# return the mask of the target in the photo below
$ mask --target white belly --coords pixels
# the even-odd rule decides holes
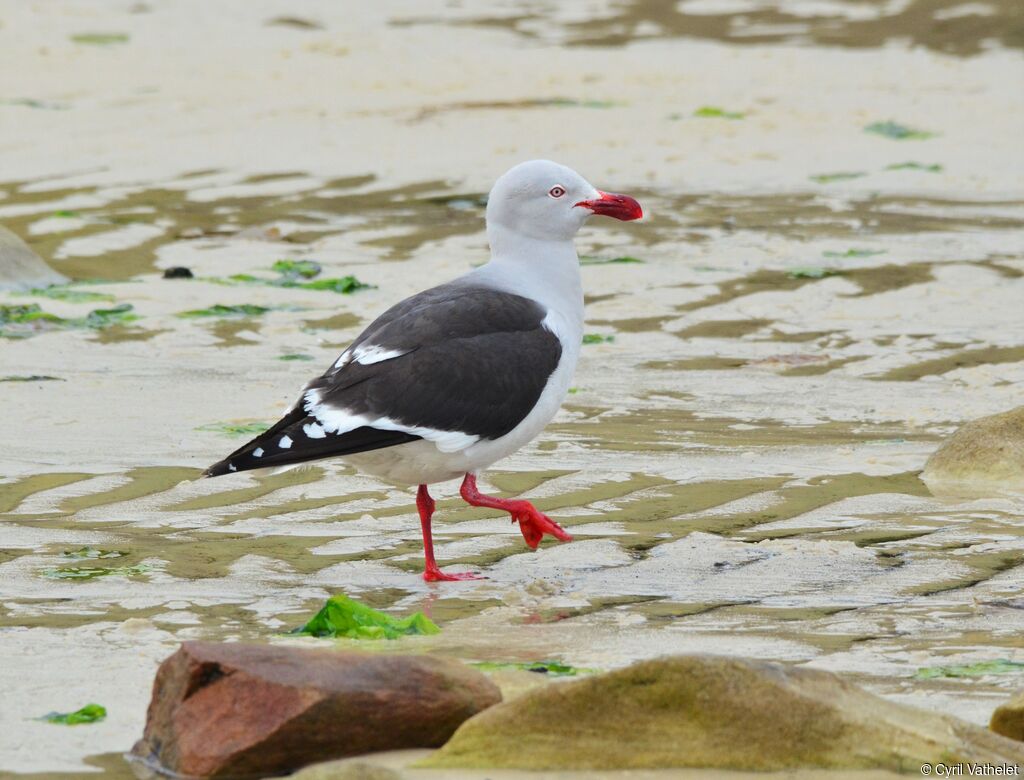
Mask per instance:
[[[504,436],[494,440],[481,439],[467,448],[453,452],[442,452],[430,441],[420,440],[382,449],[347,456],[343,459],[364,472],[399,485],[430,484],[460,478],[467,472],[477,472],[510,455],[534,439],[555,416],[566,396],[574,374],[580,347],[573,349],[571,341],[568,347],[563,343],[564,351],[557,367],[533,409],[514,429]]]

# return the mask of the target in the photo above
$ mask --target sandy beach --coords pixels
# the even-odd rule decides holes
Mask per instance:
[[[65,324],[29,330],[0,322],[0,691],[0,774],[126,777],[119,757],[141,733],[155,666],[186,638],[279,641],[337,592],[401,614],[423,609],[443,632],[379,645],[379,652],[423,651],[483,662],[552,659],[600,670],[667,653],[712,652],[786,661],[844,673],[880,695],[985,724],[995,706],[1024,684],[1024,497],[933,495],[918,475],[929,455],[961,422],[1021,405],[1024,382],[1024,116],[1020,10],[1011,2],[794,2],[784,14],[757,0],[690,0],[644,12],[645,3],[340,4],[325,2],[6,2],[0,2],[0,221],[74,282],[62,298],[0,292],[0,306],[37,304]],[[414,495],[331,462],[276,476],[197,480],[199,472],[284,412],[306,380],[326,368],[370,320],[393,302],[484,262],[483,196],[510,164],[540,156],[570,164],[600,188],[635,194],[648,215],[641,224],[592,224],[580,236],[589,334],[569,401],[541,438],[485,476],[489,488],[526,494],[577,538],[530,552],[506,518],[460,504],[455,483],[439,485],[435,538],[441,564],[484,572],[486,581],[424,584]],[[348,294],[277,284],[279,259],[316,261],[324,279],[351,276],[368,286]],[[58,727],[37,718],[97,701],[109,717],[92,726]],[[108,326],[82,325],[90,312],[128,305]],[[162,279],[163,270],[181,265],[196,278]]]

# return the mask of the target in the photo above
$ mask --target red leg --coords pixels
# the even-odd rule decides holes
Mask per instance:
[[[432,541],[431,522],[432,515],[435,509],[435,503],[428,491],[427,485],[421,484],[418,488],[416,502],[420,517],[424,548],[425,568],[423,579],[428,582],[480,579],[479,575],[472,573],[446,574],[439,569],[435,560]]]
[[[475,474],[467,473],[461,487],[461,494],[464,500],[471,505],[476,506],[499,509],[510,514],[513,522],[519,522],[521,532],[528,546],[535,549],[546,533],[562,541],[572,541],[572,536],[548,517],[539,511],[529,501],[502,499],[481,494],[477,487]]]

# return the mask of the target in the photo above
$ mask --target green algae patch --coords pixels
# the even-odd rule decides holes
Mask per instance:
[[[116,576],[131,577],[140,575],[150,571],[150,567],[144,564],[138,564],[133,566],[113,567],[85,566],[71,566],[51,568],[43,571],[42,576],[49,579],[68,580],[90,580],[108,576]]]
[[[253,422],[249,423],[212,423],[203,425],[194,429],[198,431],[219,433],[231,436],[255,436],[260,434],[267,430],[270,426],[262,422]]]
[[[123,33],[83,33],[70,36],[71,41],[78,44],[103,46],[127,43],[130,39],[130,35]]]
[[[586,266],[593,265],[628,264],[644,264],[644,260],[630,256],[622,256],[610,258],[605,258],[585,255],[580,258],[580,265]]]
[[[834,172],[812,175],[809,178],[813,181],[820,184],[851,180],[863,177],[867,175],[865,172]]]
[[[864,131],[870,133],[894,140],[923,140],[935,137],[936,133],[913,128],[891,120],[887,121],[875,122],[864,127]]]
[[[277,360],[286,361],[312,361],[316,359],[313,356],[299,353],[289,353],[278,356]]]
[[[284,259],[276,261],[271,268],[283,276],[298,277],[309,279],[317,276],[321,273],[322,269],[318,263],[308,260],[295,260]]]
[[[727,110],[716,106],[702,106],[694,111],[693,116],[701,118],[718,118],[732,120],[739,120],[744,118],[745,114],[741,112]]]
[[[555,661],[543,660],[529,663],[507,662],[477,662],[470,664],[481,671],[495,671],[513,669],[548,675],[552,677],[571,677],[583,674],[593,674],[599,670],[593,669],[576,667]]]
[[[107,714],[106,708],[99,704],[91,703],[75,711],[66,713],[51,712],[39,719],[49,723],[65,725],[78,725],[94,723],[104,720]]]
[[[132,312],[134,307],[130,304],[122,304],[108,309],[98,309],[91,311],[83,320],[75,320],[71,322],[79,323],[86,328],[97,329],[103,329],[114,325],[130,323],[137,320],[138,316]]]
[[[67,381],[60,378],[46,375],[11,375],[0,377],[0,382],[28,382],[51,381]]]
[[[252,304],[246,304],[228,305],[216,304],[210,307],[180,312],[177,316],[183,318],[196,318],[215,317],[219,318],[259,316],[268,312],[270,308]]]
[[[787,274],[790,278],[799,279],[818,279],[836,275],[841,273],[833,269],[822,267],[810,266],[804,267],[795,267],[788,270]]]
[[[920,668],[915,675],[915,679],[960,678],[966,678],[997,674],[1018,673],[1024,673],[1024,662],[1017,662],[1006,659],[998,659],[970,664]]]
[[[126,552],[115,550],[105,550],[87,546],[74,550],[66,550],[61,553],[62,557],[79,560],[111,559],[127,556]]]
[[[911,170],[934,173],[939,173],[943,171],[943,166],[939,164],[925,164],[912,161],[887,165],[885,170],[893,171],[896,170]]]
[[[374,286],[363,282],[351,274],[340,278],[330,278],[298,283],[284,283],[283,287],[298,287],[304,289],[335,292],[341,294],[349,294],[361,289],[368,289]]]
[[[583,345],[588,345],[613,342],[615,339],[615,335],[607,335],[591,333],[587,334],[583,334],[582,341]]]
[[[97,309],[80,318],[64,318],[45,311],[37,303],[18,305],[0,305],[0,337],[13,338],[24,338],[42,332],[65,329],[88,329],[99,330],[118,324],[128,323],[137,319],[131,304],[123,304],[107,309]]]
[[[38,304],[26,304],[22,305],[0,305],[0,335],[11,337],[16,337],[23,332],[27,335],[34,331],[51,329],[59,327],[67,321],[53,314],[43,311]]]
[[[334,292],[340,294],[350,294],[358,290],[374,288],[374,285],[363,282],[353,275],[331,278],[317,278],[323,269],[319,264],[310,260],[299,260],[284,259],[276,261],[270,269],[278,273],[278,278],[269,278],[244,273],[234,274],[226,278],[208,277],[204,281],[229,285],[258,285],[287,288],[293,288]]]
[[[49,287],[34,289],[22,294],[75,303],[104,302],[114,302],[114,296],[108,294],[76,289],[69,285],[57,285]]]
[[[359,639],[395,639],[407,635],[430,635],[439,633],[441,629],[421,612],[399,619],[360,603],[344,595],[337,595],[329,598],[321,610],[303,626],[291,633],[323,637]]]

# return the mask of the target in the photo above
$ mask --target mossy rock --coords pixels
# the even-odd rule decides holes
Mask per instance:
[[[826,671],[722,657],[695,655],[646,661],[616,672],[544,687],[484,711],[465,722],[443,748],[417,765],[426,768],[516,768],[534,770],[652,769],[694,767],[765,771],[804,768],[884,769],[916,773],[923,763],[968,761],[998,763],[1024,763],[1024,746],[964,721],[886,701]]]
[[[995,732],[1011,739],[1024,742],[1024,691],[1021,691],[1007,702],[996,709],[993,714],[990,723],[990,728]]]
[[[1001,490],[1024,491],[1024,405],[1007,412],[981,418],[964,425],[929,458],[921,477],[935,493],[959,493],[967,495],[985,494]]]
[[[46,287],[67,282],[66,278],[52,269],[17,235],[0,225],[0,290],[24,290]]]

